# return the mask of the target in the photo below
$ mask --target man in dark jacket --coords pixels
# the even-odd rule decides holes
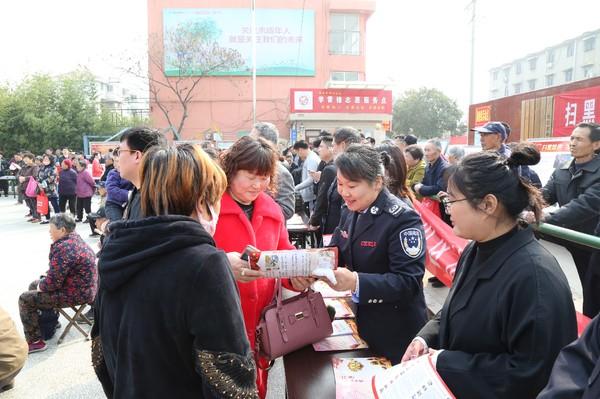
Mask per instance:
[[[440,140],[431,139],[425,144],[424,151],[427,164],[424,178],[422,183],[416,184],[414,187],[416,193],[422,196],[435,196],[441,191],[446,191],[446,185],[443,178],[444,170],[450,165],[441,157],[442,147]]]
[[[158,130],[144,127],[135,127],[126,130],[121,136],[118,150],[120,173],[121,177],[131,182],[135,187],[131,194],[126,208],[124,214],[124,218],[130,220],[136,220],[141,218],[140,200],[138,190],[140,186],[140,182],[139,171],[143,155],[147,150],[153,146],[163,144],[166,142],[164,135]]]
[[[547,385],[537,398],[542,399],[596,399],[600,397],[600,319],[596,316],[585,330],[579,339],[568,345],[559,353],[555,363]]]
[[[328,203],[328,193],[330,188],[336,177],[337,169],[333,162],[333,137],[327,136],[321,138],[319,148],[319,155],[322,161],[326,163],[320,174],[318,180],[317,196],[314,210],[310,218],[309,224],[314,229],[320,228],[322,234],[332,234],[336,226],[328,226],[324,223],[326,218]]]
[[[549,204],[559,203],[560,208],[543,219],[544,222],[588,234],[593,234],[600,219],[600,159],[594,152],[600,148],[600,125],[593,123],[581,123],[573,130],[570,140],[570,150],[573,160],[555,170],[550,179],[543,189],[544,200]],[[573,256],[584,291],[584,311],[585,309],[585,296],[590,295],[598,295],[600,287],[585,287],[585,280],[591,253],[587,250],[577,247],[564,245]],[[596,315],[583,312],[591,318]]]

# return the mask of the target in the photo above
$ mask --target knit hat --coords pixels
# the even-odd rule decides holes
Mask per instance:
[[[63,163],[69,168],[73,167],[72,166],[72,161],[70,159],[67,159],[63,160]]]

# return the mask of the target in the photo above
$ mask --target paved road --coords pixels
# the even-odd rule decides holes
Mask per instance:
[[[62,330],[59,330],[54,338],[48,342],[49,348],[44,352],[32,354],[29,358],[24,369],[16,379],[15,388],[0,394],[0,399],[46,398],[55,399],[104,398],[103,392],[92,369],[90,358],[90,343],[84,340],[80,333],[73,328],[58,348],[56,341]],[[24,205],[15,205],[15,200],[11,197],[7,198],[1,197],[0,202],[0,304],[12,317],[21,332],[22,328],[19,317],[17,300],[21,292],[25,290],[29,283],[47,270],[48,254],[51,241],[48,232],[48,225],[28,224],[23,216],[28,212]],[[269,399],[284,398],[284,378],[280,361],[270,374]],[[78,224],[77,231],[93,248],[97,248],[98,239],[88,237],[90,233],[89,226],[84,224]],[[66,321],[61,318],[62,325],[66,326]]]

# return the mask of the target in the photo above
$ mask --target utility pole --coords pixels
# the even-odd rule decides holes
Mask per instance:
[[[253,123],[253,127],[256,123],[256,99],[257,95],[256,90],[256,10],[255,8],[256,4],[255,0],[251,0],[252,28],[252,107]]]
[[[476,14],[476,4],[477,0],[472,0],[470,4],[471,9],[472,13],[471,22],[471,49],[470,72],[470,87],[469,104],[473,104],[474,100],[474,86],[475,64],[475,36]]]

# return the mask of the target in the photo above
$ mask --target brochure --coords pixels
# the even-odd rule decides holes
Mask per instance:
[[[333,357],[332,362],[334,371],[336,387],[336,399],[356,399],[373,398],[373,393],[371,387],[372,376],[376,373],[391,367],[391,363],[386,359],[382,357],[354,358],[343,358]]]
[[[325,305],[333,307],[335,310],[335,319],[339,319],[354,318],[355,314],[347,302],[347,300],[342,298],[324,298]]]
[[[431,355],[425,355],[413,360],[399,364],[384,371],[376,373],[372,379],[372,391],[376,399],[418,398],[419,399],[455,399],[455,397],[438,374],[431,360]]]
[[[346,351],[351,350],[364,349],[368,348],[368,344],[357,334],[347,335],[331,336],[327,337],[320,341],[313,343],[313,347],[315,351],[319,352],[332,351]]]
[[[333,283],[331,284],[336,284],[336,280],[333,271],[337,267],[338,255],[338,249],[334,247],[332,248],[325,248],[271,251],[260,251],[255,249],[249,253],[248,261],[252,269],[264,271],[266,277],[273,278],[303,276],[324,277]]]

